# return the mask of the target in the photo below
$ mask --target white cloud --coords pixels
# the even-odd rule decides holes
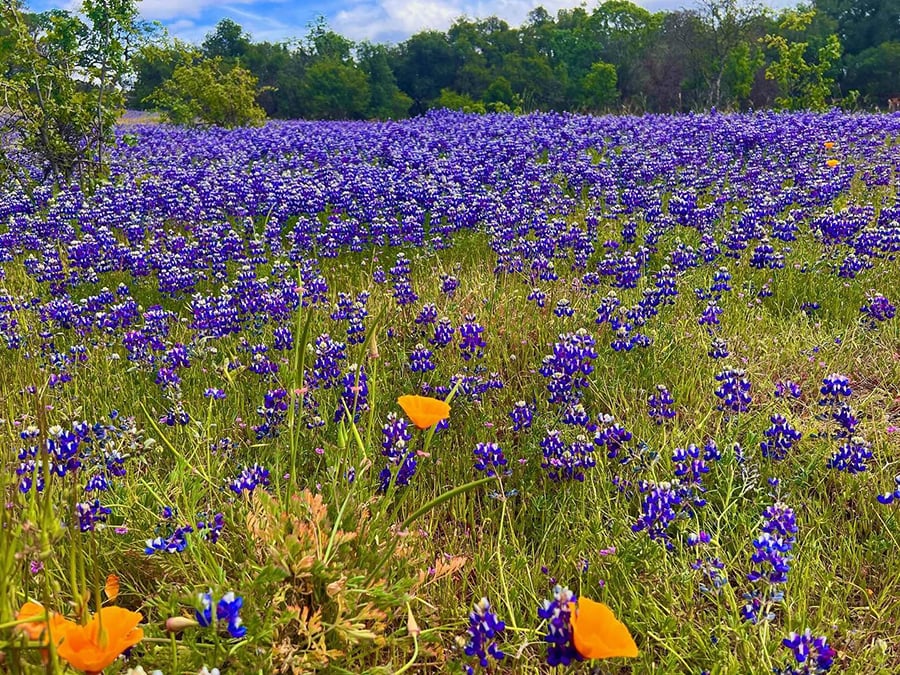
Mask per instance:
[[[429,29],[446,30],[458,17],[483,18],[496,15],[515,27],[525,22],[529,12],[540,5],[553,15],[558,9],[576,7],[584,3],[580,0],[484,0],[480,1],[464,0],[370,0],[361,2],[336,13],[331,22],[334,29],[353,39],[368,39],[374,41],[389,39],[402,39],[418,31]]]

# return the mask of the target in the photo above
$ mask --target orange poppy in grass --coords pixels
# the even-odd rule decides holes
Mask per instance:
[[[59,656],[75,668],[89,674],[97,674],[112,664],[118,656],[141,641],[144,635],[142,629],[137,627],[143,617],[140,613],[130,611],[120,607],[111,606],[102,608],[86,625],[74,625],[70,627],[57,651]]]
[[[572,640],[577,651],[586,659],[597,659],[619,657],[632,658],[638,656],[638,649],[627,627],[615,617],[610,608],[603,603],[580,597],[577,604],[570,603],[571,616]]]
[[[835,144],[835,142],[831,141],[827,141],[823,143],[826,150],[830,150],[834,148]]]
[[[31,601],[27,601],[17,614],[17,620],[31,620],[16,625],[15,630],[26,634],[31,641],[39,641],[43,644],[48,644],[48,626],[53,639],[57,644],[63,639],[69,628],[75,624],[71,621],[54,612],[48,612],[41,604]]]
[[[840,161],[832,158],[832,159],[827,159],[826,164],[829,168],[833,168],[837,167],[840,163]]]
[[[104,587],[104,591],[108,599],[111,601],[115,600],[119,593],[120,589],[119,579],[117,575],[113,574],[109,574]]]
[[[405,395],[398,398],[397,402],[415,426],[421,429],[426,429],[449,417],[451,407],[444,401],[438,399],[416,395]]]

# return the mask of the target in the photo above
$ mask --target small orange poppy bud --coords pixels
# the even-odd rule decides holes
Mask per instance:
[[[178,633],[186,629],[199,625],[197,621],[189,617],[175,616],[167,619],[165,623],[165,631],[172,633]]]

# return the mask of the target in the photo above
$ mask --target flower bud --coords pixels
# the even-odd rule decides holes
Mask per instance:
[[[172,633],[178,633],[188,628],[199,625],[197,621],[191,618],[182,616],[175,616],[166,620],[165,625],[165,631]]]

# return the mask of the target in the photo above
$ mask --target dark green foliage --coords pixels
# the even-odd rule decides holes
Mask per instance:
[[[529,13],[526,23],[514,28],[498,17],[457,19],[446,32],[425,30],[396,45],[357,44],[332,30],[320,16],[302,39],[283,43],[253,43],[238,24],[224,18],[204,40],[201,54],[250,69],[263,89],[257,100],[270,117],[347,119],[403,117],[446,105],[473,110],[625,110],[633,112],[680,112],[713,108],[731,110],[769,107],[775,105],[826,107],[839,104],[843,96],[858,105],[886,107],[887,99],[900,93],[897,62],[900,39],[900,6],[896,0],[817,0],[803,6],[816,11],[811,22],[795,31],[760,0],[696,0],[681,10],[654,13],[628,0],[606,0],[595,5],[560,10],[554,15],[540,7]],[[137,75],[131,100],[138,103],[170,76],[186,51],[182,44],[147,48],[135,57]],[[778,65],[786,58],[801,70],[800,63],[825,65],[797,74],[804,85]],[[797,92],[797,86],[815,89],[815,94]],[[779,48],[793,44],[791,55]]]
[[[147,26],[137,21],[136,3],[132,0],[83,0],[78,14],[57,9],[37,14],[29,13],[21,2],[13,0],[0,4],[0,171],[0,180],[17,180],[27,187],[34,180],[49,178],[58,184],[75,179],[88,187],[107,173],[107,146],[112,140],[114,124],[124,105],[123,87],[132,69],[130,54],[150,32]]]

